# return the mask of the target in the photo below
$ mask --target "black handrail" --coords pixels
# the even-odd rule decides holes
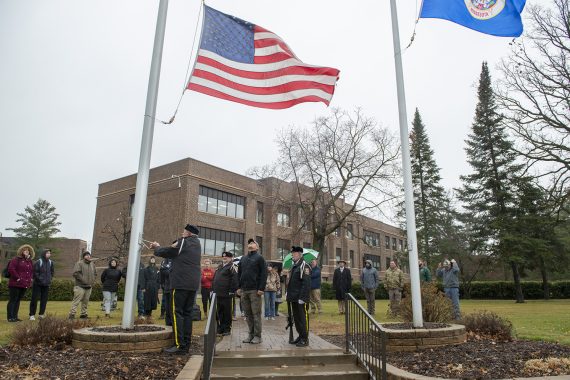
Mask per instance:
[[[210,302],[210,307],[208,311],[208,315],[204,335],[204,359],[203,368],[202,379],[209,380],[210,378],[213,361],[215,353],[216,343],[217,324],[216,321],[217,307],[216,294],[212,292]]]
[[[347,295],[345,311],[345,352],[350,353],[351,351],[355,353],[359,361],[367,370],[372,380],[387,380],[386,357],[386,332],[349,292]]]

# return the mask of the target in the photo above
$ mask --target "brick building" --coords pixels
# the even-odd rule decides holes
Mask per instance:
[[[55,278],[71,278],[74,264],[80,258],[81,254],[87,250],[87,242],[83,240],[79,239],[55,238],[49,243],[49,247],[52,251],[52,259],[54,262]],[[18,245],[14,237],[4,237],[0,236],[0,268],[4,268],[12,257],[14,257],[18,248]],[[35,251],[35,259],[37,260],[42,251]]]
[[[311,234],[299,227],[300,216],[296,208],[281,201],[294,191],[294,185],[274,178],[256,180],[189,158],[182,160],[151,169],[150,173],[143,238],[152,241],[156,240],[164,245],[180,235],[184,225],[190,223],[199,226],[203,255],[216,259],[224,250],[232,251],[238,256],[242,254],[248,238],[253,237],[260,243],[261,253],[266,259],[277,260],[289,252],[291,245],[311,246]],[[344,226],[328,237],[325,243],[322,274],[325,280],[331,280],[336,261],[341,258],[347,261],[349,267],[360,268],[364,259],[370,259],[379,270],[384,271],[390,260],[404,250],[404,237],[401,229],[361,215],[357,215]],[[99,184],[92,250],[95,257],[106,257],[120,253],[126,254],[129,234],[129,218],[134,199],[136,179],[135,174]],[[151,255],[151,251],[143,248],[143,256]],[[353,272],[357,276],[359,271]]]

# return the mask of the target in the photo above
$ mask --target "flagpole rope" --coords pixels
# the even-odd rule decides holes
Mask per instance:
[[[423,8],[423,0],[422,0],[422,4],[420,8],[420,10],[418,13],[418,0],[416,0],[416,10],[415,14],[417,15],[415,19],[414,27],[412,36],[411,36],[409,44],[408,44],[404,50],[404,52],[411,46],[414,41],[416,34],[416,28],[419,21],[420,16],[422,8]]]
[[[172,117],[167,122],[162,120],[155,119],[163,124],[168,125],[172,124],[174,121],[178,111],[184,94],[186,89],[189,78],[189,73],[192,61],[192,53],[194,50],[198,28],[198,26],[200,23],[200,17],[202,13],[204,2],[204,0],[200,1],[200,6],[194,35],[189,59],[185,76],[184,84],[176,107]]]

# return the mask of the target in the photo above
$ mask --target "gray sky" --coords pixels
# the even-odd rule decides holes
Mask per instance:
[[[50,0],[0,0],[0,166],[2,173],[0,192],[0,233],[11,235],[5,228],[16,226],[16,214],[41,197],[51,202],[60,214],[62,236],[92,241],[97,184],[137,172],[147,85],[158,6],[158,1],[140,0]],[[219,10],[262,26],[281,36],[303,62],[338,68],[341,74],[331,106],[349,109],[360,105],[367,116],[373,116],[384,126],[399,134],[389,0],[361,0],[354,2],[335,0],[288,1],[248,0],[235,1],[211,0],[206,3]],[[443,20],[426,19],[419,22],[415,42],[403,55],[408,115],[410,123],[415,108],[419,107],[447,188],[459,186],[459,175],[469,171],[463,148],[476,106],[476,88],[482,60],[487,60],[496,80],[495,66],[508,52],[511,39],[488,36]],[[273,162],[278,154],[274,138],[278,130],[289,125],[308,125],[315,116],[326,114],[327,110],[322,103],[306,103],[281,111],[258,109],[188,91],[184,96],[175,124],[167,126],[156,123],[151,167],[190,157],[242,174],[250,167]],[[199,0],[170,0],[157,113],[158,119],[169,120],[183,87],[200,4]],[[411,37],[418,4],[413,0],[398,0],[401,41],[406,46]]]

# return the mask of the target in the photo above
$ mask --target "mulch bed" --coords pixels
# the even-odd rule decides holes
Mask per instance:
[[[188,360],[190,355],[179,356],[162,353],[136,353],[106,352],[76,349],[64,344],[59,344],[51,347],[10,347],[0,348],[0,379],[21,380],[67,379],[71,380],[104,379],[120,380],[135,379],[175,379]],[[190,354],[202,354],[203,348],[203,337],[193,337]]]
[[[570,358],[570,346],[545,342],[517,340],[510,342],[498,342],[488,339],[481,339],[469,338],[467,342],[463,344],[432,349],[421,350],[416,352],[408,352],[388,353],[388,363],[394,366],[412,373],[435,377],[461,379],[495,379],[519,377],[533,377],[555,375],[570,375],[570,368],[560,373],[545,365],[542,369],[525,370],[524,366],[526,361],[531,359],[562,358]],[[344,349],[344,335],[319,335],[325,340]]]

